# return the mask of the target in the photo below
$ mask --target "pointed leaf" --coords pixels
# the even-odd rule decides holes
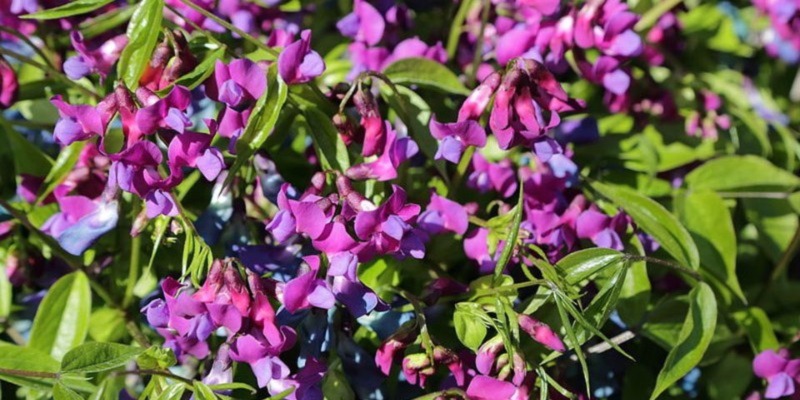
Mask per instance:
[[[686,184],[693,190],[707,189],[717,191],[737,192],[746,191],[776,191],[789,192],[796,188],[800,187],[800,178],[786,171],[775,166],[765,159],[757,156],[749,155],[745,156],[730,156],[718,158],[707,162],[686,175]]]
[[[111,343],[86,343],[71,350],[65,355],[61,363],[61,372],[84,373],[98,372],[116,368],[124,365],[145,350],[135,347]]]
[[[164,4],[164,0],[143,0],[138,5],[128,24],[127,32],[128,42],[121,54],[117,67],[118,75],[130,89],[134,89],[138,86],[139,80],[146,67],[157,44],[162,22]]]
[[[383,74],[389,78],[393,83],[408,85],[416,85],[422,87],[436,89],[449,93],[465,95],[469,95],[469,91],[452,71],[443,65],[435,61],[425,58],[406,58],[397,61],[391,64],[384,69]]]
[[[61,6],[36,12],[32,14],[22,15],[21,18],[28,19],[47,20],[58,19],[83,14],[96,10],[112,2],[114,0],[75,0]]]
[[[84,341],[88,331],[88,327],[91,310],[91,294],[88,279],[84,273],[77,271],[64,276],[57,281],[50,289],[42,301],[34,319],[30,338],[29,347],[48,353],[58,361],[71,349]]]

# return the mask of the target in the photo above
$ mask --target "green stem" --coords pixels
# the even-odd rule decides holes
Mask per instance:
[[[60,374],[52,372],[40,371],[33,371],[13,369],[0,368],[0,374],[10,375],[24,377],[41,378],[54,379],[58,379],[60,376]]]
[[[681,265],[677,263],[671,261],[645,256],[637,255],[625,253],[624,255],[626,260],[634,261],[642,261],[667,267],[684,273],[690,276],[699,282],[703,282],[704,280],[702,276],[699,272]]]
[[[140,267],[140,256],[142,244],[142,240],[141,235],[132,236],[131,244],[129,270],[126,289],[122,305],[123,308],[127,309],[130,305],[133,298],[133,290],[139,275]],[[136,216],[139,214],[141,207],[141,203],[135,199],[133,202],[133,215]]]
[[[484,0],[481,18],[481,23],[475,47],[475,53],[473,59],[468,81],[470,85],[474,85],[476,83],[477,71],[482,59],[483,43],[483,37],[485,33],[485,29],[488,23],[489,15],[491,8],[491,4],[490,0]]]

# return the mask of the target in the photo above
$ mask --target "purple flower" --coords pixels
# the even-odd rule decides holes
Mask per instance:
[[[104,79],[108,74],[120,55],[127,42],[127,35],[118,35],[106,41],[95,49],[90,49],[87,45],[80,31],[75,30],[71,33],[70,38],[73,46],[78,54],[67,59],[64,63],[64,72],[71,79],[76,80],[93,73],[97,73]]]
[[[18,92],[19,86],[16,74],[9,63],[2,57],[0,57],[0,109],[4,109],[10,107],[15,102]]]
[[[310,48],[311,34],[311,30],[305,30],[300,33],[301,39],[288,45],[280,54],[278,58],[278,71],[283,80],[288,84],[306,83],[325,72],[325,63],[319,54]]]
[[[498,192],[501,196],[505,198],[509,197],[515,193],[518,185],[515,172],[509,160],[505,159],[497,163],[492,163],[488,161],[479,153],[475,153],[471,161],[472,171],[467,179],[467,183],[468,187],[475,189],[482,193],[486,193],[491,190]]]
[[[517,387],[511,383],[490,377],[481,375],[477,375],[471,381],[466,392],[470,399],[481,400],[489,400],[502,398],[505,399],[511,399],[517,391]]]
[[[627,228],[627,216],[621,212],[612,218],[602,213],[593,204],[589,209],[581,213],[576,220],[576,230],[578,238],[591,239],[596,246],[619,250],[625,249],[620,236]]]
[[[585,49],[595,47],[599,49],[608,55],[630,57],[640,54],[643,48],[642,41],[633,28],[640,18],[634,13],[629,10],[627,4],[618,0],[590,0],[578,12],[575,27],[575,43],[580,47]]]
[[[406,192],[400,187],[393,184],[393,193],[386,201],[374,210],[359,212],[355,218],[355,231],[357,235],[363,242],[359,243],[354,251],[358,256],[359,260],[368,260],[377,255],[392,254],[403,256],[409,255],[414,258],[421,259],[425,252],[424,245],[420,237],[412,228],[420,211],[420,207],[416,204],[406,203]]]
[[[58,109],[60,117],[55,127],[53,132],[56,142],[64,145],[68,145],[76,141],[80,141],[87,140],[97,135],[102,136],[104,135],[109,122],[115,111],[115,101],[112,96],[105,99],[96,106],[84,105],[71,105],[62,101],[61,95],[56,95],[51,99],[51,103]]]
[[[770,399],[775,399],[795,394],[796,388],[796,382],[800,382],[800,359],[790,359],[788,350],[782,349],[776,353],[774,350],[766,350],[758,354],[753,361],[753,370],[756,376],[767,380],[767,386],[765,394],[765,398]]]
[[[219,61],[215,64],[214,77],[208,80],[206,86],[206,93],[210,98],[223,103],[228,107],[236,111],[240,112],[254,104],[257,99],[263,95],[267,85],[266,72],[261,66],[248,59],[235,59],[227,65]]]
[[[175,132],[182,133],[191,126],[191,122],[184,113],[191,103],[191,94],[187,88],[180,86],[175,86],[166,97],[160,98],[145,88],[139,88],[137,91],[137,97],[148,100],[144,107],[138,109],[135,113],[135,122],[142,133],[147,134],[151,134],[161,130],[170,130]]]
[[[435,193],[432,193],[430,202],[425,212],[420,215],[418,219],[419,226],[430,234],[437,234],[444,230],[447,230],[460,235],[465,234],[468,227],[468,214],[465,208],[458,203],[440,196]]]
[[[58,199],[61,211],[48,219],[42,227],[43,231],[53,236],[66,251],[74,255],[80,255],[101,236],[116,227],[119,218],[118,203],[114,200],[96,202],[83,196],[69,196]]]
[[[486,131],[474,120],[466,120],[461,122],[449,123],[441,123],[431,118],[429,126],[431,135],[439,141],[439,146],[434,159],[445,159],[453,163],[459,163],[462,154],[467,146],[474,146],[480,148],[484,147],[486,143]]]
[[[341,19],[336,25],[342,35],[353,39],[358,42],[364,42],[369,45],[373,46],[379,42],[383,37],[385,26],[385,22],[382,14],[365,0],[354,0],[354,11]]]
[[[378,158],[372,161],[352,166],[345,173],[349,178],[358,180],[369,179],[375,179],[379,181],[387,181],[397,178],[397,168],[404,162],[418,153],[418,146],[410,137],[402,137],[398,138],[395,131],[388,122],[385,122],[385,127],[384,132],[386,132],[385,143],[383,151]]]
[[[324,279],[317,278],[320,266],[320,261],[318,256],[310,256],[303,259],[307,262],[300,269],[297,277],[286,283],[283,289],[283,297],[282,301],[284,305],[289,312],[294,313],[302,309],[307,309],[313,306],[318,308],[329,309],[335,305],[335,299],[333,294]]]

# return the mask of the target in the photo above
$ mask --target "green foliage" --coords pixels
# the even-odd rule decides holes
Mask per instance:
[[[31,331],[29,347],[51,355],[56,360],[61,360],[70,349],[84,342],[89,328],[89,321],[91,310],[91,293],[88,279],[83,272],[74,272],[61,278],[52,286],[43,300],[35,317]]]
[[[136,88],[143,73],[157,44],[161,26],[164,6],[164,0],[144,0],[139,3],[130,19],[127,30],[128,42],[121,55],[117,67],[117,73],[129,88]]]
[[[24,15],[22,18],[45,20],[57,19],[67,17],[88,13],[111,3],[114,0],[75,0],[60,6],[40,11],[32,14]]]
[[[437,62],[426,58],[404,58],[391,64],[384,69],[383,74],[389,78],[393,83],[405,85],[416,85],[421,87],[434,89],[454,94],[468,95],[470,92],[461,82],[455,74],[445,67]]]

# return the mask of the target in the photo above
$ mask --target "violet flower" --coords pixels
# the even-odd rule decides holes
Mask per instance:
[[[74,255],[80,255],[101,236],[116,227],[119,218],[118,203],[114,200],[103,200],[95,201],[83,196],[68,196],[58,199],[60,211],[49,218],[42,227],[42,231],[54,237],[67,252]]]
[[[95,49],[90,49],[85,41],[81,32],[75,29],[70,35],[71,43],[78,54],[68,58],[64,63],[63,67],[66,75],[71,79],[76,80],[84,77],[95,72],[104,79],[111,70],[114,64],[120,56],[128,40],[126,35],[118,35],[104,42]]]
[[[426,210],[419,216],[418,221],[419,227],[431,234],[437,234],[445,230],[461,235],[465,234],[468,227],[468,214],[466,209],[460,204],[456,202],[432,193],[430,202]]]
[[[397,178],[397,168],[404,162],[418,153],[419,149],[416,143],[410,137],[402,137],[398,138],[396,132],[387,121],[383,132],[386,132],[385,143],[383,151],[377,159],[350,167],[345,174],[349,178],[357,180],[370,179],[375,179],[379,181],[387,181]]]
[[[492,190],[496,191],[504,198],[508,198],[516,192],[518,186],[515,172],[509,160],[505,159],[497,163],[488,162],[480,153],[474,153],[471,163],[472,170],[467,179],[467,183],[468,187],[475,189],[482,193],[486,193]]]
[[[248,59],[236,59],[226,65],[219,60],[215,65],[214,76],[207,81],[206,92],[211,99],[224,103],[230,109],[240,112],[254,104],[256,100],[262,96],[267,86],[266,71],[259,65]]]
[[[365,0],[355,0],[352,12],[337,22],[336,26],[342,35],[353,39],[358,42],[364,42],[369,45],[374,46],[383,38],[385,26],[385,22],[382,14]]]
[[[474,146],[480,148],[484,147],[486,143],[486,132],[475,120],[466,120],[462,122],[448,123],[441,123],[431,118],[429,126],[431,135],[439,141],[439,146],[434,158],[437,159],[445,159],[455,164],[459,163],[462,154],[467,146]]]
[[[319,54],[310,48],[311,34],[311,30],[305,30],[300,33],[301,39],[290,44],[281,52],[278,58],[278,71],[282,79],[288,84],[294,84],[305,83],[310,81],[324,72],[325,68],[325,63]]]
[[[364,240],[354,250],[360,260],[368,260],[377,255],[388,254],[394,254],[400,256],[408,255],[414,258],[420,259],[424,256],[425,250],[424,245],[418,233],[414,232],[413,226],[420,211],[418,204],[406,203],[406,193],[401,187],[393,185],[393,194],[374,210],[359,212],[355,218],[355,231],[360,240]]]
[[[112,117],[116,109],[116,102],[113,96],[110,96],[100,102],[97,106],[83,105],[71,105],[63,101],[61,95],[56,95],[50,101],[58,110],[60,117],[54,129],[53,134],[56,141],[63,145],[68,145],[76,141],[80,141],[87,140],[95,136],[103,136]]]
[[[796,383],[800,382],[800,359],[789,359],[790,355],[787,349],[782,349],[777,352],[773,350],[766,350],[758,354],[753,361],[753,370],[756,376],[767,380],[767,386],[765,394],[765,398],[770,399],[775,399],[792,395],[796,392]]]
[[[598,210],[596,206],[592,205],[588,210],[582,212],[576,221],[576,230],[579,238],[590,239],[593,243],[599,247],[614,249],[620,251],[625,248],[620,236],[626,231],[628,224],[627,218],[624,213],[620,213],[611,218]]]

